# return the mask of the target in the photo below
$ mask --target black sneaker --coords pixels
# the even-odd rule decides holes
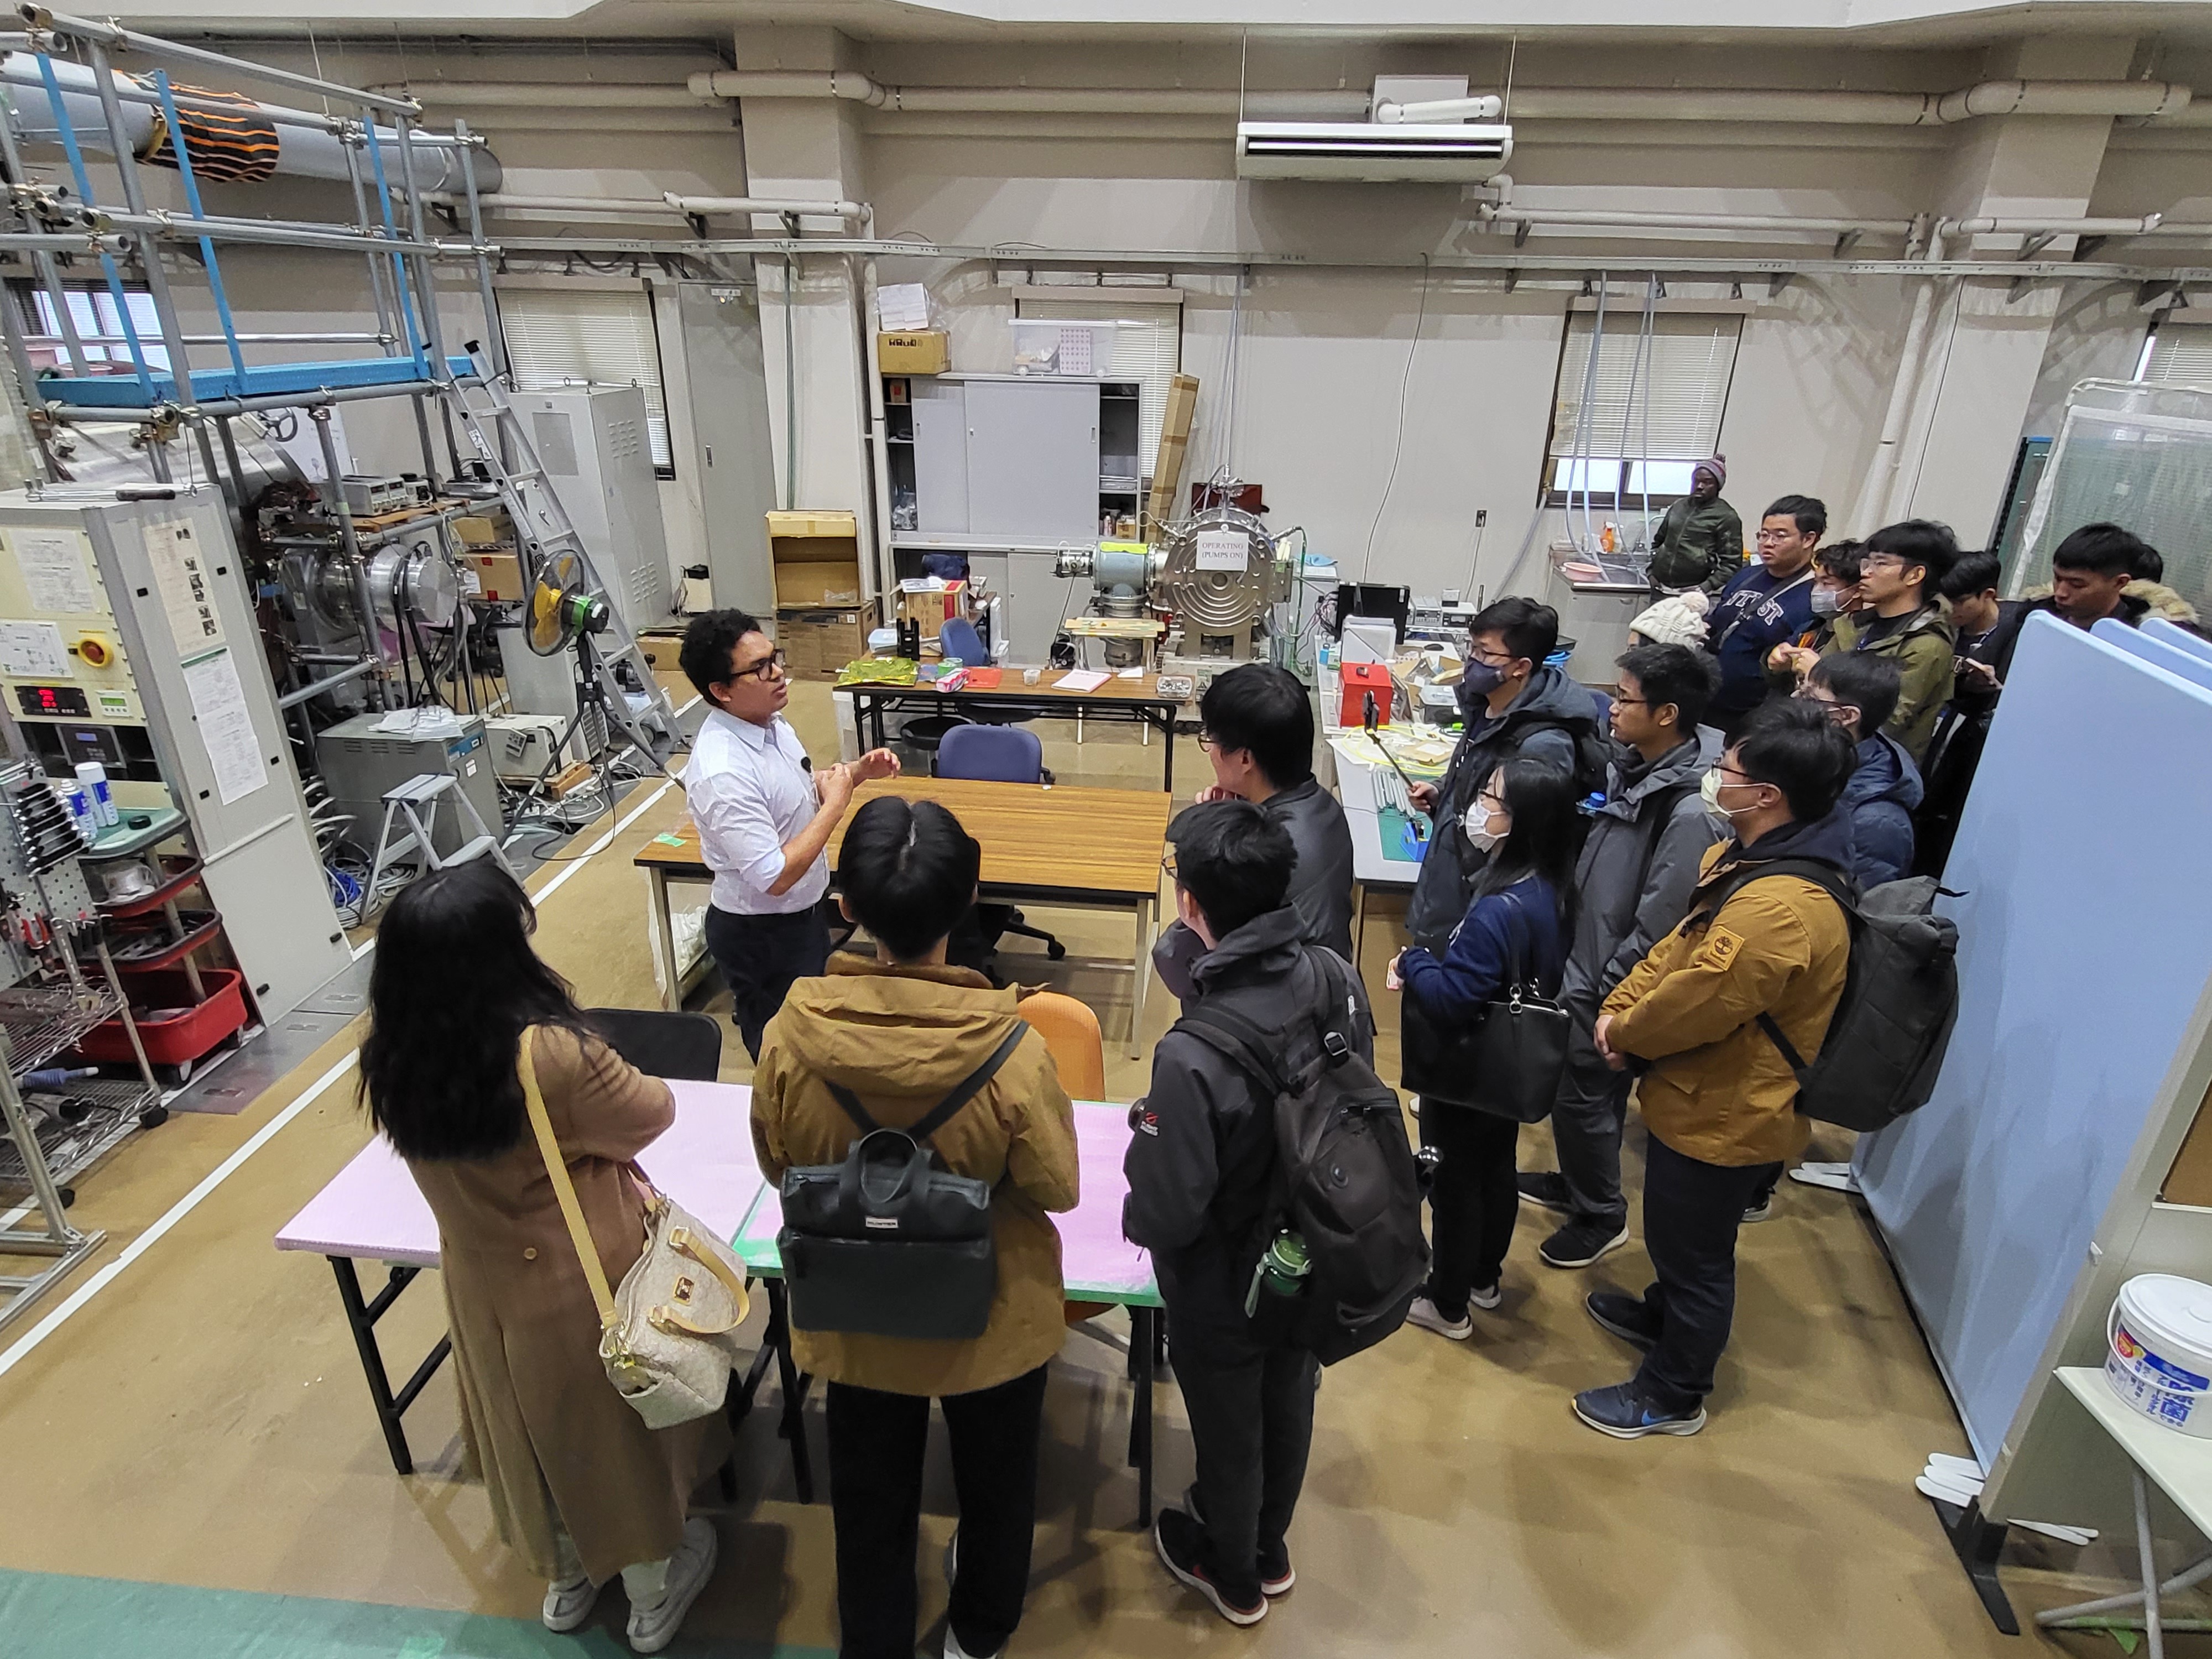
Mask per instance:
[[[1258,1567],[1263,1595],[1271,1598],[1287,1593],[1296,1583],[1296,1573],[1290,1562],[1285,1541],[1271,1553],[1263,1545],[1261,1549]],[[1205,1524],[1199,1506],[1195,1483],[1186,1489],[1183,1501],[1185,1511],[1194,1524],[1203,1528]]]
[[[1650,1310],[1641,1298],[1614,1291],[1595,1291],[1585,1297],[1585,1308],[1590,1317],[1607,1332],[1638,1348],[1648,1352],[1656,1346],[1659,1334]]]
[[[1564,1176],[1555,1171],[1520,1173],[1516,1179],[1521,1200],[1560,1214],[1573,1214],[1573,1206]]]
[[[1701,1403],[1684,1412],[1657,1408],[1633,1380],[1611,1387],[1584,1391],[1575,1395],[1572,1405],[1576,1416],[1586,1425],[1616,1439],[1636,1439],[1650,1435],[1691,1436],[1703,1430],[1708,1417]]]
[[[1154,1547],[1164,1565],[1178,1581],[1202,1595],[1225,1620],[1239,1626],[1255,1626],[1265,1617],[1269,1608],[1264,1593],[1249,1606],[1232,1601],[1215,1582],[1204,1559],[1206,1534],[1197,1522],[1182,1510],[1166,1509],[1157,1517],[1153,1529]]]
[[[1539,1247],[1540,1259],[1547,1266],[1563,1270],[1589,1267],[1628,1243],[1630,1236],[1626,1225],[1583,1218],[1572,1220],[1559,1228]]]

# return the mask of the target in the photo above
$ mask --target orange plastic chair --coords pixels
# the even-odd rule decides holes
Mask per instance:
[[[1079,1000],[1054,992],[1039,992],[1020,1000],[1019,1015],[1042,1036],[1054,1060],[1061,1085],[1073,1100],[1103,1099],[1105,1088],[1103,1038],[1100,1024],[1094,1012]]]

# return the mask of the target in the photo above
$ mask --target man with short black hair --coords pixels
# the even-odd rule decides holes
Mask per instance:
[[[2002,568],[1995,552],[1965,552],[1941,585],[1956,629],[1952,696],[1940,720],[1923,770],[1925,793],[1916,822],[1915,874],[1942,875],[2002,689],[1996,664],[2008,659],[2029,607],[2022,601],[1999,599]]]
[[[1243,1308],[1255,1261],[1254,1237],[1281,1178],[1272,1090],[1207,1042],[1173,1029],[1156,1045],[1149,1093],[1133,1108],[1123,1224],[1127,1237],[1150,1250],[1167,1315],[1171,1357],[1188,1414],[1197,1478],[1182,1509],[1164,1509],[1154,1528],[1155,1548],[1169,1571],[1235,1625],[1254,1625],[1295,1581],[1285,1539],[1304,1478],[1318,1367],[1310,1351],[1257,1337]],[[1279,1064],[1290,1076],[1320,1057],[1324,1030],[1338,1032],[1363,1060],[1371,1060],[1373,1025],[1358,976],[1331,952],[1303,944],[1304,922],[1285,902],[1292,853],[1290,832],[1259,805],[1237,799],[1193,805],[1169,826],[1177,914],[1206,947],[1193,969],[1194,995],[1280,1036]]]
[[[1816,664],[1798,696],[1825,707],[1856,749],[1856,764],[1843,793],[1841,806],[1850,820],[1853,836],[1853,872],[1863,890],[1900,878],[1911,871],[1914,859],[1914,812],[1924,795],[1923,781],[1908,753],[1882,730],[1898,701],[1902,678],[1894,661],[1867,653],[1837,653]]]
[[[783,713],[790,692],[782,658],[756,619],[740,610],[722,610],[696,616],[686,628],[678,661],[709,708],[684,773],[686,798],[713,884],[704,939],[732,994],[734,1019],[749,1053],[757,1059],[764,1028],[797,979],[822,975],[829,955],[829,927],[817,908],[830,881],[825,850],[860,782],[896,775],[899,763],[886,749],[817,772]]]
[[[1612,1065],[1644,1062],[1638,1097],[1648,1133],[1644,1233],[1656,1280],[1641,1298],[1605,1291],[1585,1298],[1593,1320],[1646,1355],[1630,1381],[1577,1395],[1572,1407],[1584,1424],[1618,1439],[1698,1432],[1734,1317],[1737,1231],[1753,1198],[1805,1145],[1809,1128],[1796,1110],[1797,1078],[1761,1021],[1771,1021],[1809,1065],[1817,1056],[1844,989],[1850,945],[1844,909],[1820,883],[1778,861],[1810,863],[1849,881],[1850,828],[1838,804],[1855,758],[1850,743],[1825,711],[1793,699],[1765,708],[1719,763],[1716,798],[1735,837],[1710,852],[1686,920],[1653,948],[1604,1001],[1594,1042]]]
[[[1574,774],[1586,788],[1600,787],[1604,772],[1596,704],[1589,691],[1545,661],[1558,644],[1558,614],[1549,606],[1518,595],[1497,601],[1477,614],[1469,628],[1469,653],[1458,685],[1458,705],[1466,726],[1445,773],[1436,785],[1415,784],[1410,793],[1416,806],[1431,816],[1433,829],[1408,907],[1407,924],[1413,943],[1439,955],[1468,908],[1474,879],[1489,857],[1469,841],[1463,821],[1492,771],[1516,755],[1545,759]]]
[[[1815,498],[1790,494],[1769,507],[1757,532],[1758,560],[1733,575],[1717,599],[1706,620],[1706,645],[1718,663],[1721,680],[1706,718],[1732,736],[1765,700],[1768,690],[1765,664],[1771,649],[1814,626],[1813,594],[1818,574],[1814,557],[1827,522],[1825,505]]]
[[[1861,559],[1863,609],[1838,619],[1824,655],[1838,652],[1874,653],[1896,660],[1903,686],[1898,704],[1886,727],[1917,763],[1926,753],[1951,685],[1954,629],[1938,586],[1960,554],[1950,528],[1931,520],[1914,520],[1885,526],[1867,538]],[[1814,659],[1802,651],[1791,653],[1791,665],[1802,683]]]
[[[1683,918],[1705,854],[1725,833],[1703,799],[1701,785],[1723,748],[1719,732],[1700,724],[1715,683],[1710,659],[1681,645],[1645,645],[1619,658],[1613,721],[1614,748],[1603,800],[1595,810],[1576,870],[1573,934],[1562,987],[1562,1001],[1574,1016],[1567,1063],[1551,1117],[1560,1171],[1521,1175],[1522,1197],[1565,1217],[1538,1251],[1546,1265],[1564,1269],[1589,1266],[1628,1242],[1627,1205],[1620,1183],[1620,1149],[1629,1079],[1608,1066],[1591,1040],[1600,1004],[1635,964]]]
[[[1290,833],[1295,856],[1286,901],[1302,919],[1304,942],[1332,949],[1349,962],[1352,955],[1353,848],[1342,805],[1316,780],[1312,767],[1315,727],[1310,693],[1293,674],[1275,665],[1248,662],[1215,678],[1200,700],[1200,742],[1212,767],[1215,782],[1199,793],[1198,802],[1241,799],[1261,805]],[[1178,921],[1164,932],[1154,947],[1153,960],[1164,986],[1179,999],[1190,995],[1190,964],[1201,950],[1193,932]]]

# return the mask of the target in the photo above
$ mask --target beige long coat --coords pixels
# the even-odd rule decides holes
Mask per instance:
[[[713,1419],[666,1431],[650,1431],[607,1380],[598,1354],[599,1318],[534,1138],[526,1127],[517,1146],[485,1161],[410,1161],[410,1169],[440,1224],[443,1279],[471,1463],[483,1474],[501,1537],[548,1580],[574,1568],[560,1558],[559,1534],[572,1539],[575,1560],[595,1583],[675,1552]],[[611,1286],[618,1283],[643,1251],[643,1203],[622,1170],[673,1122],[673,1100],[665,1084],[636,1071],[604,1046],[551,1027],[532,1033],[533,1063],[551,1123]]]

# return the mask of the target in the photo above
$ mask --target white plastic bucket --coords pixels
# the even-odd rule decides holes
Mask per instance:
[[[2108,1354],[2104,1372],[2118,1396],[2144,1415],[2189,1435],[2212,1438],[2212,1285],[2174,1275],[2148,1274],[2130,1279],[2122,1287],[2107,1320]]]

